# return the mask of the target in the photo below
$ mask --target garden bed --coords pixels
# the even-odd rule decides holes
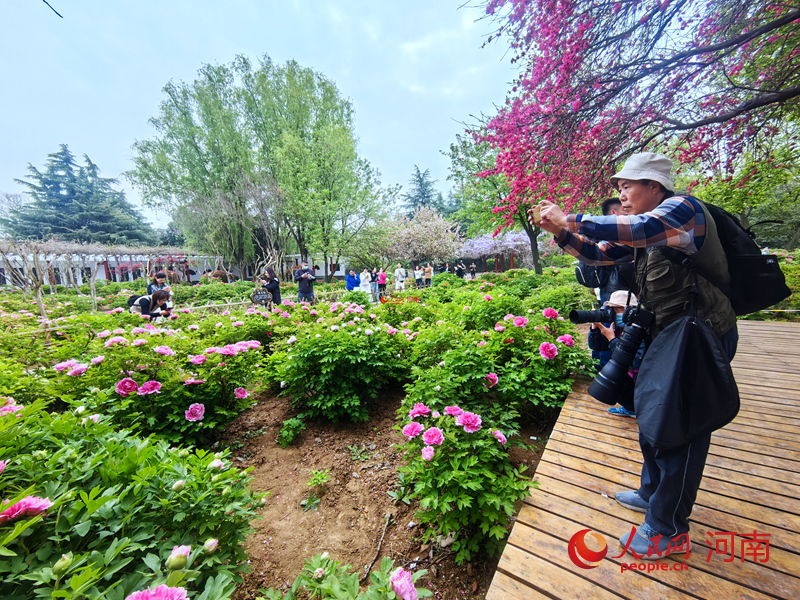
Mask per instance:
[[[408,527],[414,521],[415,501],[408,506],[402,502],[394,503],[387,492],[395,489],[398,479],[397,469],[402,463],[394,444],[402,443],[405,439],[393,429],[404,392],[400,387],[388,391],[370,406],[370,421],[361,424],[343,423],[337,425],[312,420],[291,447],[283,450],[275,441],[283,421],[294,415],[288,399],[262,396],[257,405],[241,414],[223,433],[219,444],[234,448],[234,463],[241,467],[253,466],[252,490],[272,492],[246,544],[251,570],[234,597],[238,600],[256,598],[260,588],[289,586],[301,569],[307,557],[327,551],[333,558],[361,570],[374,559],[384,527],[384,517],[388,512],[393,515],[375,565],[385,556],[393,558],[397,566],[430,570],[417,584],[430,588],[442,600],[484,597],[500,556],[456,566],[449,552],[435,549],[433,557],[429,557],[430,550],[420,552],[422,532],[418,526]],[[520,437],[527,444],[537,445],[536,451],[518,448],[512,449],[512,460],[517,464],[525,464],[532,475],[549,431],[543,432],[533,424],[524,424]],[[330,478],[317,510],[304,512],[299,503],[309,496],[311,471],[330,469]],[[351,446],[366,460],[355,458]]]

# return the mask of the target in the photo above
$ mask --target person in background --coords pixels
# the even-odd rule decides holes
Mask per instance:
[[[361,280],[359,276],[355,273],[354,269],[350,269],[346,278],[346,289],[348,292],[352,291],[360,286]]]
[[[466,268],[462,261],[460,261],[456,264],[455,271],[457,276],[462,279],[464,278],[466,272]]]
[[[476,278],[477,272],[477,268],[474,262],[475,261],[472,261],[469,267],[469,271],[470,279],[474,280]]]
[[[424,284],[426,287],[430,287],[432,283],[433,273],[433,268],[431,264],[432,263],[428,263],[424,270]]]
[[[628,302],[628,291],[618,290],[611,294],[609,301],[605,305],[613,308],[615,312],[615,321],[608,326],[597,322],[592,324],[588,337],[588,345],[591,350],[598,353],[599,361],[599,369],[603,368],[610,359],[624,330],[623,313],[627,305],[635,306],[638,302],[636,296],[631,294]],[[609,414],[636,418],[633,395],[636,376],[645,352],[645,345],[643,341],[630,367],[629,374],[631,381],[627,382],[618,401],[619,406],[615,406],[608,409]]]
[[[380,268],[378,275],[378,293],[379,299],[384,296],[386,292],[387,278],[388,276],[384,269],[385,268]]]
[[[171,288],[167,282],[167,276],[165,272],[159,270],[154,276],[151,282],[147,288],[147,295],[151,295],[157,291],[162,290],[166,291],[171,296]]]
[[[275,272],[272,267],[267,267],[263,277],[260,281],[262,287],[269,291],[272,296],[272,304],[277,305],[281,304],[280,282]]]
[[[445,263],[445,265],[442,270],[442,273],[451,273],[452,271],[452,269],[449,263]]]
[[[298,301],[300,302],[304,301],[312,303],[315,302],[313,285],[316,278],[310,268],[307,260],[303,259],[301,263],[301,267],[295,271],[294,278],[298,285]]]
[[[371,299],[371,276],[368,268],[365,266],[360,276],[360,290],[367,294]]]
[[[152,319],[163,316],[169,316],[172,309],[165,307],[170,295],[164,290],[157,290],[151,295],[141,296],[133,302],[129,310],[133,314],[139,314],[143,316],[147,315]]]
[[[406,272],[401,263],[397,262],[397,267],[394,272],[395,284],[395,291],[405,291],[405,284]]]
[[[422,265],[417,265],[414,269],[414,276],[417,289],[418,288],[423,288],[423,283],[424,271],[421,266]]]
[[[578,282],[587,287],[598,288],[599,292],[599,298],[601,305],[607,302],[613,292],[621,289],[626,290],[630,289],[633,284],[634,273],[633,260],[623,264],[605,265],[589,265],[580,260],[576,272],[576,278]],[[603,216],[621,216],[626,214],[623,208],[619,198],[608,198],[601,203],[601,209]]]
[[[378,272],[377,268],[373,268],[370,274],[370,280],[372,288],[373,297],[376,302],[379,300],[378,285]]]

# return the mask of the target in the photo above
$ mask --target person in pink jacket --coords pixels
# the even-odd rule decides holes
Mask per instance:
[[[381,268],[378,274],[378,296],[379,298],[385,295],[386,290],[387,278],[387,274],[383,268]]]

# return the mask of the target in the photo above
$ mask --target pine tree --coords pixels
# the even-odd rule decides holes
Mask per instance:
[[[29,181],[15,180],[27,187],[32,202],[9,211],[8,218],[0,220],[6,233],[17,239],[37,239],[56,238],[70,241],[133,245],[154,242],[157,236],[152,227],[146,223],[133,205],[125,199],[124,193],[113,188],[117,180],[100,177],[98,167],[84,154],[84,166],[79,165],[66,145],[62,144],[59,151],[49,154],[42,172],[29,163]]]

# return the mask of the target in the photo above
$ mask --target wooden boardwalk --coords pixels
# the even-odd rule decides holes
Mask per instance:
[[[617,491],[638,488],[641,463],[636,420],[608,415],[605,406],[586,395],[586,384],[577,384],[567,400],[534,476],[539,485],[524,502],[487,595],[488,600],[528,600],[540,598],[588,599],[621,598],[642,599],[705,598],[731,600],[742,598],[777,598],[800,599],[800,323],[739,322],[740,341],[733,365],[741,396],[741,410],[733,423],[714,433],[702,483],[692,515],[691,533],[692,549],[688,560],[682,555],[661,560],[669,570],[622,572],[621,562],[631,563],[630,555],[614,560],[621,551],[617,537],[642,523],[644,515],[625,509],[612,498]],[[735,536],[735,559],[710,552],[710,533],[727,532],[769,534],[769,560],[749,556],[741,561],[741,535]],[[588,528],[602,535],[608,543],[608,554],[596,568],[584,569],[574,565],[568,554],[568,541],[577,531]],[[600,545],[587,536],[587,546],[599,551]]]

